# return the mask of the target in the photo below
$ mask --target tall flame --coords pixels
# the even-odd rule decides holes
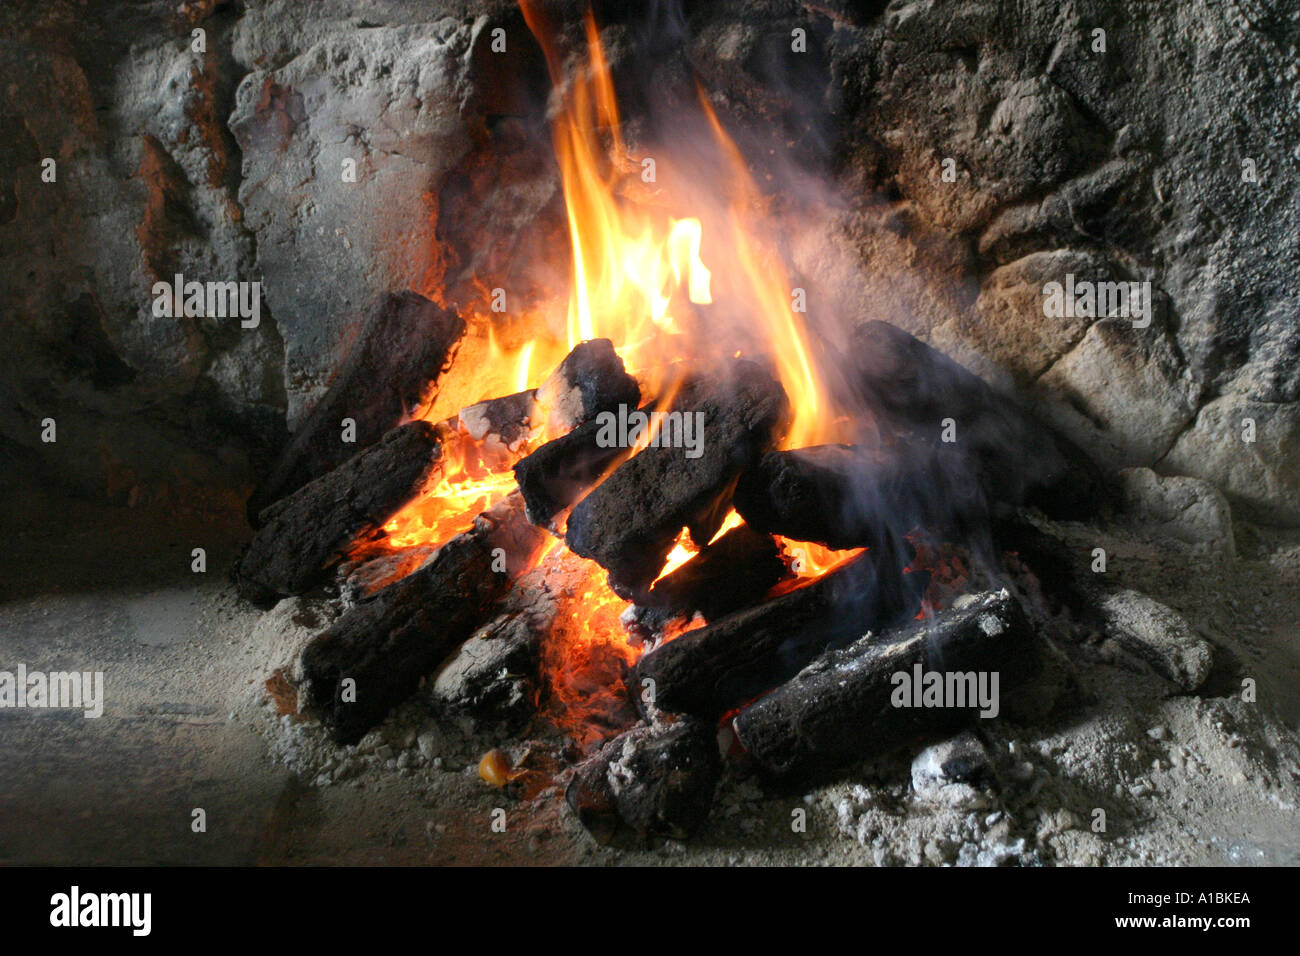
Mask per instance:
[[[720,166],[711,184],[726,195],[725,209],[692,210],[685,189],[668,185],[690,180],[668,167],[668,156],[632,157],[623,139],[612,76],[591,11],[585,17],[587,60],[566,77],[548,22],[533,0],[520,0],[524,16],[542,48],[560,100],[553,124],[553,139],[562,182],[572,254],[572,282],[568,312],[569,345],[595,337],[608,337],[653,394],[662,391],[664,368],[687,356],[698,364],[722,333],[708,307],[714,304],[714,279],[720,268],[728,296],[727,314],[743,316],[751,327],[742,330],[769,355],[792,402],[794,416],[785,447],[799,447],[832,439],[832,416],[789,275],[773,245],[758,238],[764,199],[736,146],[701,90],[699,104],[714,141],[712,149]],[[705,214],[718,233],[706,252]]]
[[[707,371],[709,361],[740,355],[768,360],[790,398],[793,416],[782,447],[792,448],[840,440],[801,302],[767,219],[767,201],[702,89],[698,91],[699,140],[690,150],[634,157],[623,135],[612,75],[593,14],[585,16],[586,59],[566,73],[551,29],[535,0],[520,0],[526,21],[541,46],[557,92],[552,131],[567,215],[571,262],[565,333],[548,325],[550,310],[501,320],[484,306],[466,308],[472,327],[461,343],[455,364],[418,416],[448,431],[443,460],[425,492],[385,524],[388,546],[440,545],[516,486],[508,465],[530,448],[511,446],[509,462],[490,456],[455,427],[458,411],[476,402],[536,387],[574,345],[593,338],[607,337],[659,410],[673,402],[686,368]],[[608,588],[601,568],[557,548],[547,559],[570,568],[572,581],[541,655],[551,694],[547,707],[554,721],[584,743],[604,734],[599,718],[624,697],[611,691],[639,652],[627,643],[618,619],[627,604]],[[839,552],[779,538],[792,572],[787,589],[827,572],[862,550]],[[662,578],[700,551],[684,532],[661,571]],[[554,437],[539,419],[528,443]],[[742,522],[732,510],[713,540]],[[691,160],[686,168],[672,166],[674,159]]]

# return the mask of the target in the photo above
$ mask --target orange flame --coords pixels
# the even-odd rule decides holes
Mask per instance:
[[[699,553],[700,549],[694,543],[687,528],[683,528],[675,542],[656,581],[665,577]],[[732,508],[717,531],[707,544],[712,545],[727,532],[744,523],[740,515]]]
[[[428,544],[441,544],[460,532],[468,530],[476,516],[507,496],[515,487],[514,475],[509,469],[493,472],[484,468],[472,443],[461,435],[444,442],[443,458],[428,487],[382,526],[391,547],[404,548]]]
[[[781,536],[775,536],[778,544],[791,562],[791,569],[796,577],[796,583],[804,583],[810,579],[820,577],[836,569],[864,552],[866,548],[853,548],[841,550],[834,550],[814,542],[795,541]]]
[[[740,153],[701,91],[700,106],[715,140],[715,152],[722,165],[715,185],[730,192],[725,212],[708,210],[720,226],[720,237],[705,247],[704,210],[691,210],[685,191],[668,184],[688,182],[694,173],[672,170],[669,156],[632,157],[622,137],[612,76],[592,13],[586,15],[587,62],[567,81],[548,23],[532,0],[521,0],[524,16],[543,50],[561,100],[552,132],[562,180],[572,251],[572,281],[568,317],[569,344],[596,337],[610,337],[630,368],[645,378],[652,394],[660,393],[659,373],[689,350],[697,363],[709,349],[716,330],[701,320],[714,301],[714,280],[720,273],[729,295],[728,310],[758,322],[759,340],[772,357],[779,377],[791,399],[795,417],[785,447],[798,447],[833,440],[833,417],[804,323],[800,300],[773,245],[758,238],[764,201]]]

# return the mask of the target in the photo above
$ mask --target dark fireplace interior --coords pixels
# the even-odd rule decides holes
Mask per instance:
[[[1300,767],[1300,406],[1295,96],[1300,22],[1279,4],[1224,5],[811,0],[216,2],[53,3],[0,10],[5,35],[0,184],[4,341],[0,397],[6,540],[0,586],[0,755],[0,862],[1017,865],[1296,864]]]

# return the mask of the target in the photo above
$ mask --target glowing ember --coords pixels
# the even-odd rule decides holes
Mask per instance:
[[[443,421],[454,417],[464,408],[478,402],[511,394],[540,384],[542,380],[570,351],[565,342],[547,334],[545,323],[540,317],[527,315],[507,326],[501,321],[502,315],[490,312],[486,301],[464,309],[468,331],[459,343],[451,370],[439,378],[435,392],[414,417],[431,422]]]
[[[432,485],[390,519],[383,527],[390,547],[405,548],[423,545],[440,545],[455,535],[468,529],[477,515],[505,497],[515,488],[514,476],[510,470],[491,472],[483,467],[472,442],[460,436],[450,436],[444,441],[442,466],[436,473]]]
[[[907,570],[924,570],[930,572],[930,581],[926,591],[919,616],[928,616],[949,606],[956,597],[969,589],[972,576],[969,557],[963,549],[949,543],[937,541],[928,534],[917,530],[907,536],[915,551],[915,555]]]
[[[386,523],[383,529],[391,547],[404,548],[431,543],[440,544],[470,527],[475,517],[508,495],[515,487],[514,474],[508,472],[471,480],[460,474],[441,480],[437,487],[411,503]]]
[[[663,569],[655,580],[657,581],[668,575],[698,553],[698,548],[694,546],[688,529],[683,528],[675,542],[665,562]]]
[[[567,553],[558,559],[573,566],[582,582],[563,600],[542,651],[542,671],[548,676],[550,692],[541,713],[584,748],[614,734],[635,717],[629,705],[623,677],[640,653],[627,642],[618,617],[628,605],[605,584],[605,572],[598,565]]]

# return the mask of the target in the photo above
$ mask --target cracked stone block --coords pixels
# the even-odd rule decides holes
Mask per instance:
[[[1225,395],[1206,404],[1159,465],[1165,471],[1199,476],[1210,480],[1249,516],[1264,523],[1291,526],[1300,526],[1300,403],[1270,403],[1254,401],[1239,395]]]
[[[1230,508],[1226,499],[1211,483],[1197,478],[1181,476],[1161,476],[1148,468],[1132,468],[1121,471],[1123,496],[1126,510],[1133,518],[1160,534],[1192,544],[1206,544],[1231,556],[1235,555],[1235,542]]]
[[[248,226],[257,236],[257,260],[285,345],[287,419],[291,430],[322,392],[343,354],[360,314],[375,293],[406,288],[425,291],[436,259],[436,186],[469,147],[469,131],[460,104],[472,31],[470,24],[448,18],[425,24],[382,26],[360,30],[343,20],[288,62],[274,69],[253,69],[240,83],[229,125],[244,155],[239,197]],[[258,20],[246,29],[273,32],[276,26]],[[244,46],[257,46],[259,36],[244,36]]]
[[[1159,460],[1193,418],[1200,391],[1177,356],[1172,339],[1155,325],[1140,330],[1128,319],[1101,319],[1089,328],[1081,341],[1037,380],[1036,389],[1044,415],[1100,461],[1115,466],[1148,466]]]
[[[1074,316],[1049,317],[1044,314],[1044,286],[1050,282],[1065,283],[1068,273],[1077,279],[1093,281],[1119,279],[1112,266],[1099,256],[1067,250],[1056,250],[1029,255],[997,269],[987,277],[980,292],[966,335],[981,351],[1008,371],[1022,385],[1034,379],[1081,340],[1096,317]]]

